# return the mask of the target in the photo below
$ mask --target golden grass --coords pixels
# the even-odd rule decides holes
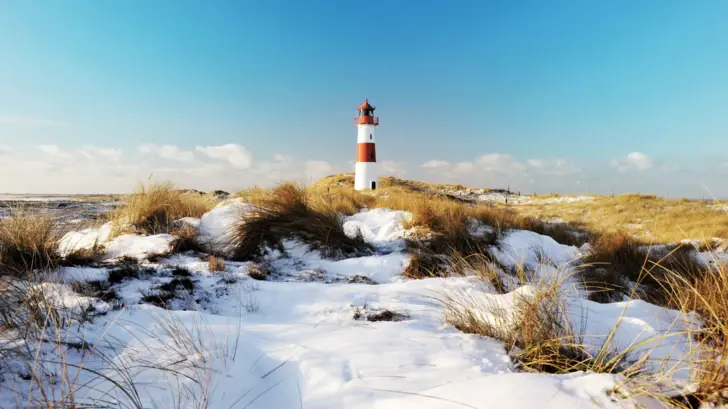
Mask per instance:
[[[14,212],[13,216],[0,221],[0,275],[7,275],[22,276],[38,269],[49,270],[57,266],[60,259],[58,247],[62,232],[57,222],[50,215],[25,213],[21,212]]]
[[[210,271],[218,272],[225,271],[225,263],[223,259],[210,255],[208,259],[208,267]]]
[[[200,217],[215,206],[216,201],[209,196],[186,192],[176,189],[168,182],[154,183],[147,186],[141,185],[136,192],[126,197],[124,205],[114,211],[110,216],[114,223],[113,235],[118,235],[127,232],[149,234],[169,233],[175,220],[186,217]]]
[[[719,263],[708,272],[694,277],[686,277],[682,274],[673,273],[661,276],[660,280],[668,294],[668,306],[687,312],[696,312],[703,320],[704,326],[694,334],[698,341],[707,348],[703,354],[699,363],[696,377],[699,383],[698,391],[693,394],[694,398],[700,402],[721,403],[728,404],[728,266],[724,263]]]
[[[545,220],[559,218],[570,223],[575,223],[591,231],[613,232],[623,230],[641,238],[643,242],[650,242],[666,244],[688,239],[709,240],[714,237],[721,238],[728,238],[728,211],[711,207],[702,201],[682,199],[674,200],[661,198],[651,195],[626,194],[614,197],[604,196],[594,196],[594,200],[589,200],[567,203],[550,203],[522,204],[511,206],[519,215]]]
[[[531,291],[511,292],[512,302],[500,304],[492,300],[480,300],[464,294],[448,294],[442,301],[445,313],[445,320],[460,331],[494,338],[502,342],[505,348],[521,371],[561,374],[582,371],[589,371],[601,373],[619,373],[628,377],[639,373],[640,364],[630,361],[628,352],[618,352],[607,342],[595,355],[584,347],[582,337],[574,333],[574,329],[568,318],[566,305],[559,293],[561,281],[547,282],[531,284]]]
[[[260,192],[252,199],[255,209],[242,217],[240,221],[229,233],[228,241],[233,243],[232,256],[238,260],[248,260],[261,256],[267,247],[283,251],[282,239],[297,239],[322,253],[325,257],[334,257],[358,255],[371,252],[371,247],[360,238],[350,238],[344,233],[342,220],[336,209],[322,198],[317,198],[307,190],[292,183],[284,183],[269,191]]]
[[[398,188],[406,191],[415,192],[425,192],[452,191],[472,189],[472,188],[459,184],[438,184],[419,181],[401,179],[389,176],[381,176],[378,181],[379,189],[383,189]],[[318,188],[325,187],[336,188],[340,187],[349,188],[354,188],[354,173],[335,175],[328,176],[316,182],[313,186]]]
[[[559,296],[562,280],[531,283],[529,290],[520,289],[505,296],[511,299],[481,298],[471,292],[450,292],[439,299],[444,308],[445,320],[461,331],[490,337],[501,341],[518,369],[529,372],[562,373],[582,371],[619,374],[625,377],[624,383],[632,396],[643,396],[660,402],[667,407],[684,408],[709,407],[728,403],[728,296],[728,264],[718,264],[710,273],[688,276],[684,273],[665,269],[652,279],[663,285],[667,295],[665,306],[688,313],[694,312],[703,320],[702,328],[679,331],[675,335],[690,337],[688,354],[678,361],[652,362],[657,373],[646,372],[644,365],[649,357],[637,358],[631,354],[638,349],[660,343],[669,335],[641,340],[629,345],[616,345],[613,341],[621,320],[606,334],[578,335],[568,317],[564,298]],[[684,396],[665,394],[676,386],[672,380],[675,373],[687,367],[692,368],[691,380],[698,388]],[[500,281],[497,270],[478,259],[475,263],[461,258],[459,262],[468,264],[487,285]],[[604,338],[603,346],[594,354],[583,346],[584,336]],[[501,293],[527,283],[524,276],[517,276],[509,289],[495,288]]]
[[[566,203],[541,203],[508,205],[495,205],[500,211],[513,212],[518,216],[510,215],[511,225],[516,228],[521,225],[530,230],[534,228],[547,230],[552,228],[541,221],[559,218],[569,223],[571,229],[599,232],[614,232],[625,231],[630,234],[639,236],[644,243],[655,243],[664,244],[675,243],[685,239],[709,240],[714,237],[721,238],[728,238],[728,212],[718,207],[711,207],[701,200],[675,199],[661,198],[655,195],[637,194],[624,194],[615,197],[594,195],[593,200],[589,200]],[[389,177],[380,177],[379,183],[380,189],[372,194],[379,197],[386,193],[395,195],[419,193],[429,195],[472,189],[463,185],[447,184],[435,184]],[[353,188],[353,174],[331,175],[313,184],[314,188],[327,188],[331,190]],[[546,198],[568,196],[553,194],[545,195],[533,195],[533,198]],[[564,236],[560,242],[572,240],[571,236]]]

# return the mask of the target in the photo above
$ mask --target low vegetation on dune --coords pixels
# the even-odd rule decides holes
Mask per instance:
[[[50,215],[42,214],[26,214],[22,212],[16,212],[13,216],[0,220],[0,275],[23,276],[35,270],[49,270],[57,266],[60,260],[58,245],[62,232],[62,227]]]
[[[173,184],[166,182],[149,184],[148,186],[141,185],[136,192],[126,197],[123,205],[114,211],[110,216],[114,224],[114,235],[118,235],[126,232],[148,234],[171,233],[175,227],[173,222],[184,217],[200,217],[214,207],[216,202],[213,197],[195,192],[188,192],[174,188]]]
[[[360,237],[351,238],[344,233],[342,220],[336,209],[324,200],[315,198],[308,190],[291,183],[285,183],[269,191],[264,191],[250,196],[254,209],[242,216],[239,222],[229,233],[228,241],[233,244],[233,258],[239,260],[250,260],[262,255],[266,247],[283,251],[282,243],[284,239],[297,239],[328,257],[338,257],[359,255],[371,252],[372,248]]]
[[[454,257],[466,257],[478,254],[488,254],[488,248],[496,244],[500,233],[496,230],[478,231],[474,225],[477,220],[478,210],[442,197],[432,197],[422,193],[413,193],[394,190],[378,198],[375,206],[411,212],[412,218],[404,227],[415,229],[415,235],[407,241],[407,247],[412,256],[411,261],[404,273],[406,277],[415,278],[446,275],[449,271],[448,261]]]
[[[461,331],[489,337],[501,341],[515,362],[525,371],[562,374],[581,371],[588,371],[600,373],[619,373],[629,376],[639,373],[638,367],[630,361],[628,352],[617,353],[616,346],[610,346],[607,342],[598,353],[589,352],[583,345],[583,337],[575,333],[574,324],[564,320],[568,314],[566,306],[560,295],[560,282],[540,282],[532,285],[534,290],[514,295],[513,305],[504,305],[488,300],[478,300],[463,294],[449,294],[441,301],[445,308],[446,321]]]
[[[626,194],[615,196],[594,196],[587,200],[522,204],[512,206],[519,214],[543,220],[558,219],[568,223],[577,223],[588,230],[610,232],[625,231],[640,238],[644,243],[673,243],[688,239],[709,240],[713,238],[728,238],[728,213],[723,206],[712,206],[701,200],[681,199],[677,200],[661,198],[653,195]]]
[[[398,188],[402,190],[413,192],[431,192],[464,190],[469,188],[460,184],[437,184],[411,180],[407,180],[389,176],[381,176],[378,181],[380,189]],[[337,188],[341,187],[354,189],[354,174],[349,173],[347,174],[333,175],[325,177],[314,184],[314,187],[321,188]]]

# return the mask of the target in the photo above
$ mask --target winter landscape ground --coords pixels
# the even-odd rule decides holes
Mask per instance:
[[[133,195],[79,200],[74,197],[5,197],[0,226],[0,408],[249,408],[253,409],[416,408],[728,408],[728,210],[718,204],[640,196],[528,196],[510,192],[382,178],[380,191],[364,193],[352,191],[352,175],[337,175],[307,187],[283,184],[271,189],[255,188],[229,195],[182,191],[164,183],[145,186]]]

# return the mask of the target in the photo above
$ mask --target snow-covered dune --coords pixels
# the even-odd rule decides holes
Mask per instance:
[[[70,283],[107,279],[114,266],[59,269],[60,284],[47,284],[52,299],[67,306],[95,302],[95,309],[107,313],[63,333],[72,341],[81,339],[99,348],[97,353],[69,353],[63,358],[90,371],[80,371],[78,385],[93,384],[78,391],[79,402],[103,399],[130,406],[135,398],[142,407],[171,407],[177,399],[183,407],[196,407],[205,396],[211,408],[289,409],[556,408],[632,408],[637,406],[619,375],[578,373],[559,375],[520,373],[499,340],[464,333],[445,323],[442,296],[462,293],[482,303],[510,308],[535,289],[529,284],[506,294],[492,294],[478,277],[456,277],[409,280],[399,276],[411,258],[403,251],[408,213],[375,208],[343,219],[346,234],[360,235],[378,250],[374,255],[331,261],[294,240],[285,242],[285,254],[271,251],[265,261],[271,270],[270,280],[260,281],[250,278],[256,263],[227,261],[223,271],[210,271],[206,255],[190,252],[144,261],[147,256],[168,253],[175,238],[170,235],[108,237],[107,227],[68,234],[64,239],[70,249],[103,244],[107,261],[125,256],[139,259],[152,274],[124,279],[113,287],[125,308],[119,311],[70,292]],[[565,292],[569,322],[578,323],[586,347],[597,350],[616,326],[613,343],[620,348],[635,346],[635,359],[647,357],[647,371],[658,372],[660,363],[684,359],[690,350],[684,330],[696,324],[696,318],[639,301],[598,305],[580,297],[580,291]],[[556,276],[582,255],[582,251],[532,232],[514,231],[505,235],[494,254],[503,265],[524,264],[537,272],[534,281]],[[239,201],[231,201],[186,224],[197,228],[200,241],[223,246],[226,232],[251,206]],[[164,310],[143,301],[144,296],[181,278],[179,268],[195,287],[190,293],[177,291],[177,298]],[[31,383],[6,373],[14,388],[0,391],[0,407],[17,408],[16,396],[30,393]],[[122,394],[109,379],[118,379],[111,366],[129,368],[139,397]],[[47,367],[57,372],[65,370],[53,363],[60,349],[42,345]],[[377,315],[388,311],[397,314],[397,321],[377,321]],[[673,380],[686,383],[688,368],[680,368]]]

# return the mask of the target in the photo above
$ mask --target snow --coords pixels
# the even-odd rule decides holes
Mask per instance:
[[[381,250],[390,250],[403,248],[406,231],[403,227],[403,222],[411,220],[411,213],[403,211],[393,211],[388,209],[378,208],[372,210],[364,211],[346,218],[343,224],[344,231],[346,235],[353,238],[360,234],[366,242],[371,244]]]
[[[639,361],[644,359],[645,371],[654,374],[659,374],[664,364],[671,368],[670,373],[663,376],[661,380],[666,388],[679,386],[689,390],[692,386],[689,382],[691,353],[697,353],[688,331],[699,329],[700,321],[694,314],[687,314],[653,305],[640,300],[603,304],[572,296],[564,293],[559,302],[565,306],[566,314],[561,317],[561,324],[580,337],[583,345],[595,357],[605,345],[610,350],[629,353],[629,361]],[[487,293],[476,287],[463,289],[451,290],[447,297],[456,301],[454,308],[465,308],[479,312],[479,319],[494,326],[498,326],[507,330],[516,328],[518,306],[524,302],[533,300],[538,291],[538,285],[526,285],[505,294],[495,294]]]
[[[625,407],[620,400],[612,401],[606,392],[616,387],[616,377],[610,375],[576,374],[561,376],[516,373],[502,345],[495,340],[464,334],[442,324],[439,306],[428,297],[446,288],[472,285],[467,279],[420,280],[378,285],[269,282],[260,282],[253,294],[259,301],[259,311],[241,315],[240,302],[248,280],[233,284],[229,295],[218,300],[219,311],[214,314],[201,311],[166,311],[147,305],[108,314],[87,325],[82,334],[86,342],[104,348],[103,338],[112,340],[116,352],[102,349],[118,367],[125,362],[136,375],[135,382],[145,385],[139,396],[145,407],[168,407],[180,394],[185,407],[191,407],[194,400],[189,391],[202,395],[205,388],[213,389],[210,407],[229,407],[242,397],[240,405],[256,408],[304,408],[320,409],[409,408],[486,407],[490,401],[517,407],[543,407],[544,400],[551,402],[548,407],[585,407],[594,399],[609,408]],[[368,309],[386,308],[407,313],[410,318],[400,322],[369,322],[352,319],[353,307],[366,304]],[[82,390],[85,400],[95,399],[115,389],[109,382],[97,380],[92,388]],[[84,358],[85,366],[92,370],[103,369],[111,378],[110,365],[97,359],[95,354]],[[162,365],[188,376],[175,378],[167,371],[151,369]],[[78,384],[90,381],[91,374],[83,371]],[[198,384],[189,379],[206,379],[211,376],[208,386]],[[124,394],[114,394],[116,398],[127,404]],[[2,404],[12,406],[12,400],[6,399]],[[528,394],[513,394],[528,389]]]
[[[117,237],[110,241],[105,245],[106,251],[105,260],[111,260],[126,257],[137,259],[143,259],[153,255],[163,255],[169,253],[173,248],[173,244],[177,237],[169,234],[159,234],[150,236],[122,235]]]
[[[584,373],[557,375],[518,372],[500,341],[461,332],[444,322],[445,310],[440,301],[445,294],[463,294],[478,303],[483,319],[494,319],[492,305],[513,312],[520,301],[533,295],[538,284],[524,285],[507,294],[491,294],[476,276],[411,280],[400,277],[410,258],[401,245],[407,233],[402,224],[412,215],[386,209],[372,209],[342,219],[347,235],[359,234],[376,248],[375,254],[339,260],[328,260],[298,241],[284,240],[284,253],[270,252],[265,261],[272,274],[268,281],[253,280],[248,274],[253,262],[225,261],[225,272],[211,272],[205,255],[192,252],[167,256],[151,262],[146,257],[170,252],[175,237],[167,234],[148,236],[123,235],[105,242],[108,262],[121,257],[139,258],[141,267],[154,272],[139,279],[128,279],[113,286],[126,308],[112,311],[109,304],[73,293],[67,283],[106,279],[108,268],[64,267],[59,270],[60,284],[43,284],[42,290],[58,303],[79,312],[91,303],[102,315],[62,332],[64,339],[87,342],[97,347],[93,353],[66,351],[69,367],[53,363],[64,348],[40,344],[49,373],[74,372],[77,365],[91,370],[79,372],[78,385],[93,385],[79,390],[76,402],[114,398],[114,406],[131,407],[130,399],[108,380],[98,379],[89,371],[98,371],[113,379],[121,379],[110,368],[126,367],[133,374],[142,407],[199,407],[204,396],[211,408],[289,409],[555,408],[635,408],[619,375]],[[573,326],[589,350],[596,351],[615,327],[612,345],[645,359],[647,371],[657,372],[660,362],[678,363],[671,380],[688,389],[687,368],[679,364],[690,353],[685,331],[698,324],[696,317],[637,301],[601,305],[582,298],[579,292],[564,291],[565,322]],[[504,266],[524,265],[535,272],[535,284],[543,278],[558,279],[587,250],[559,244],[547,236],[516,230],[505,235],[494,254]],[[252,206],[239,200],[230,200],[197,219],[183,221],[198,228],[199,239],[224,250],[226,233]],[[177,294],[168,311],[142,302],[143,295],[172,280],[172,267],[186,267],[195,285],[194,294]],[[16,397],[29,395],[31,382],[5,374],[8,380],[0,395],[0,407],[17,408]],[[87,245],[100,241],[101,229],[88,229],[67,237]],[[364,317],[387,310],[403,314],[404,320],[370,322]],[[63,384],[47,382],[46,387],[59,391]],[[473,226],[473,230],[486,234],[487,226]],[[512,315],[497,317],[507,326]]]
[[[595,196],[560,196],[544,198],[533,197],[528,195],[523,195],[509,194],[501,192],[488,192],[481,194],[477,194],[476,200],[480,202],[499,203],[506,203],[516,205],[527,205],[550,204],[574,203],[594,200]]]
[[[82,282],[106,280],[108,277],[108,271],[104,268],[82,267],[61,267],[59,271],[59,275],[62,281],[70,283],[75,282]]]
[[[699,261],[701,261],[704,265],[709,266],[715,267],[728,265],[728,253],[722,252],[723,253],[713,252],[699,252],[697,256]]]
[[[534,279],[555,279],[572,274],[572,265],[579,260],[583,253],[579,248],[558,243],[553,238],[530,231],[516,230],[507,233],[500,241],[499,246],[491,251],[499,262],[503,265],[521,267],[528,271],[534,271]]]
[[[59,243],[59,249],[62,255],[64,256],[78,250],[85,249],[90,249],[104,243],[108,240],[112,230],[112,222],[108,222],[99,227],[93,228],[88,228],[78,231],[72,231],[65,234],[61,239]]]
[[[196,229],[199,228],[200,223],[200,219],[192,217],[186,217],[176,220],[176,223],[184,226],[188,226]]]
[[[198,228],[199,235],[198,239],[201,243],[210,247],[215,253],[226,254],[229,248],[229,243],[226,237],[233,226],[240,221],[243,216],[254,209],[253,205],[245,202],[241,199],[231,199],[218,204],[213,210],[203,215],[199,221]]]

